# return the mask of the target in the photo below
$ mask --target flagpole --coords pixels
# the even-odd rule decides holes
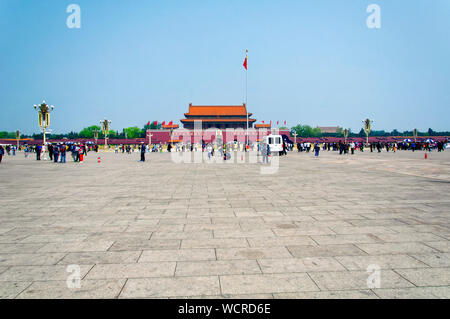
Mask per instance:
[[[248,118],[248,104],[247,100],[248,96],[248,70],[246,67],[246,93],[245,102],[246,106],[247,126],[247,143],[246,145],[250,144],[249,143],[249,138],[248,131],[249,127]],[[246,60],[249,61],[247,60],[248,54],[248,50],[246,50]]]

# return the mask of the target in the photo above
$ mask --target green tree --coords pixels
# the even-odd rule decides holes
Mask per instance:
[[[99,133],[100,135],[101,130],[100,126],[94,125],[88,127],[83,129],[78,133],[79,137],[86,138],[93,138],[94,136],[94,132],[96,129]]]
[[[1,131],[0,134],[0,138],[11,139],[16,138],[16,133],[14,132]]]
[[[296,126],[291,128],[291,136],[295,131],[297,134],[297,136],[302,137],[320,137],[322,134],[321,130],[318,128],[314,128],[314,130],[311,126],[307,125],[302,125],[300,124]]]
[[[322,133],[321,129],[317,127],[315,128],[313,128],[312,131],[312,137],[321,137]]]
[[[108,136],[110,138],[117,138],[119,134],[118,133],[118,132],[114,130],[110,130]]]
[[[361,128],[360,132],[358,134],[359,137],[366,137],[366,134],[363,128]],[[371,135],[373,135],[372,133]]]
[[[143,130],[135,126],[133,127],[129,127],[124,129],[124,133],[126,134],[127,138],[137,138],[141,137]]]

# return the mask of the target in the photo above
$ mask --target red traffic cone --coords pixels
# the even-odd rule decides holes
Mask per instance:
[[[427,159],[427,153],[425,153],[425,157],[423,158]]]

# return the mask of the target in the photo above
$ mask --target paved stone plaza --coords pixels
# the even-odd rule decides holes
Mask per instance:
[[[450,195],[450,152],[432,153],[426,161],[423,152],[372,153],[367,152],[339,157],[338,152],[322,152],[318,160],[310,153],[291,153],[281,159],[278,174],[262,176],[259,164],[175,164],[168,153],[146,155],[148,162],[138,163],[139,153],[127,154],[101,153],[101,163],[97,163],[97,154],[90,152],[84,164],[73,163],[69,152],[67,165],[36,161],[34,156],[5,156],[0,166],[0,298],[7,298],[345,298],[450,298]],[[67,288],[68,265],[80,265],[81,288]],[[375,273],[366,271],[369,265],[380,266],[380,288],[369,288],[367,278]]]

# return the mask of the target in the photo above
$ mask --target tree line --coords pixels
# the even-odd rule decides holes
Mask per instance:
[[[308,125],[303,125],[299,124],[299,125],[292,127],[290,131],[292,137],[296,132],[298,137],[344,137],[344,128],[338,127],[336,133],[326,133],[321,131],[318,127],[314,128]],[[379,130],[371,130],[370,136],[382,137],[397,136],[413,136],[414,133],[413,130],[401,132],[396,129],[391,131]],[[424,132],[417,131],[417,136],[424,136],[422,137],[431,136],[450,136],[450,131],[435,131],[430,128]],[[349,131],[348,137],[364,137],[367,135],[362,127],[359,133],[352,132],[350,128]]]
[[[136,126],[125,128],[120,132],[116,130],[110,129],[108,135],[109,138],[117,139],[121,139],[146,138],[146,129],[161,129],[161,123],[156,123],[156,121],[151,121],[143,126],[143,129]],[[92,125],[81,130],[82,131],[76,132],[72,131],[68,133],[57,134],[53,133],[51,134],[47,133],[45,137],[52,139],[64,139],[62,138],[72,139],[85,138],[90,139],[94,138],[94,133],[98,131],[98,138],[101,139],[105,137],[100,126],[96,125]],[[16,139],[16,132],[0,131],[0,138],[9,139]],[[34,133],[29,135],[25,134],[21,134],[21,138],[43,139],[43,133]]]
[[[108,136],[109,138],[120,139],[146,138],[146,129],[161,129],[161,123],[157,123],[156,121],[150,121],[141,128],[136,126],[125,128],[120,132],[116,130],[110,130]],[[291,135],[292,137],[297,132],[297,137],[344,137],[344,129],[339,127],[338,128],[336,133],[324,133],[318,127],[314,128],[308,125],[304,125],[298,124],[290,129]],[[46,134],[47,137],[53,139],[59,139],[66,138],[70,139],[85,138],[94,139],[94,132],[97,131],[99,139],[104,138],[101,127],[97,125],[93,125],[82,129],[79,133],[72,131],[68,133],[60,134]],[[401,132],[396,129],[391,131],[379,130],[373,130],[370,132],[370,136],[384,137],[395,136],[413,136],[413,130]],[[430,128],[426,131],[417,133],[418,136],[450,136],[450,131],[435,131]],[[7,139],[16,139],[16,132],[0,131],[0,138]],[[21,134],[21,138],[43,139],[42,133],[35,133],[30,135],[25,134]],[[366,137],[364,130],[362,128],[358,133],[352,132],[350,128],[348,137]],[[280,129],[289,129],[285,127],[280,127]]]

